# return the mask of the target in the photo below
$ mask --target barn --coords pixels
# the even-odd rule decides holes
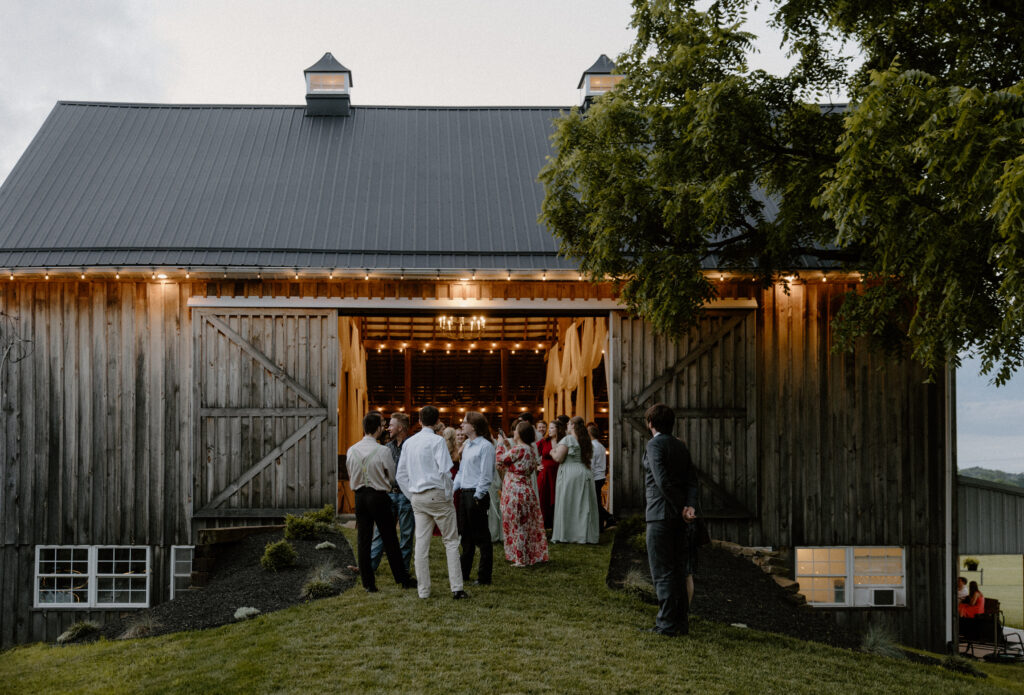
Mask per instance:
[[[352,73],[329,54],[305,71],[306,106],[196,105],[59,102],[0,190],[0,642],[3,646],[53,638],[77,619],[98,620],[170,599],[189,583],[192,550],[202,528],[263,523],[329,503],[346,512],[350,497],[338,458],[357,437],[359,417],[369,408],[413,413],[430,402],[451,418],[468,409],[483,410],[497,427],[521,412],[579,414],[602,425],[611,457],[609,503],[619,516],[642,509],[643,409],[665,401],[682,417],[676,434],[687,441],[701,472],[702,509],[716,538],[784,550],[810,604],[857,628],[882,621],[909,644],[940,649],[954,632],[952,581],[956,557],[952,379],[930,384],[917,364],[890,360],[861,347],[848,355],[831,352],[830,319],[861,278],[820,268],[798,268],[786,286],[762,287],[746,275],[707,268],[720,293],[696,329],[678,341],[664,338],[618,304],[614,285],[584,280],[537,219],[544,192],[536,177],[550,150],[551,120],[566,108],[364,106],[351,104]],[[612,64],[603,56],[579,81],[584,101],[611,87]]]

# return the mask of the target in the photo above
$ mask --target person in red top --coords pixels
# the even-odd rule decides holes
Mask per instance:
[[[550,455],[556,441],[558,441],[566,435],[566,429],[565,424],[558,420],[552,420],[547,427],[544,438],[535,444],[542,461],[537,476],[537,483],[539,500],[545,529],[553,527],[553,515],[558,464]]]
[[[959,616],[963,618],[973,618],[985,612],[985,601],[976,581],[971,581],[969,585],[969,592],[967,598],[962,601],[958,606]]]

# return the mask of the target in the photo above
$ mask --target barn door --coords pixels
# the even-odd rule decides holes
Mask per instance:
[[[642,417],[646,408],[661,401],[673,408],[678,416],[675,434],[687,443],[699,472],[703,516],[713,519],[750,519],[756,515],[758,488],[756,449],[755,320],[753,310],[740,310],[708,315],[680,341],[657,335],[647,322],[619,315],[612,319],[613,365],[617,364],[615,399],[619,416],[616,426],[622,463],[615,481],[616,504],[633,509],[644,508],[644,482],[641,462],[649,436]]]
[[[194,309],[193,317],[195,352],[194,401],[197,415],[193,515],[200,518],[278,516],[286,512],[336,504],[337,468],[337,422],[338,324],[336,312],[327,310],[253,309]]]

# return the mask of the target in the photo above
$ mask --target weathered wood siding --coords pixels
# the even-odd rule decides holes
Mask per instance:
[[[746,430],[753,433],[755,480],[751,480],[751,459],[742,455],[741,431],[722,427],[727,418],[687,420],[677,432],[686,440],[698,465],[740,499],[756,484],[756,517],[748,522],[713,520],[711,535],[744,544],[783,547],[826,545],[898,545],[907,549],[907,608],[835,611],[839,620],[858,628],[873,620],[890,621],[907,643],[940,648],[944,642],[946,598],[945,591],[944,386],[925,383],[925,373],[911,361],[896,361],[862,347],[849,354],[833,354],[829,325],[851,285],[817,282],[793,285],[787,295],[780,286],[768,290],[739,285],[732,292],[756,298],[756,408]],[[685,411],[695,403],[730,408],[729,391],[739,392],[735,376],[749,369],[745,352],[723,345],[684,371],[677,383],[664,387],[638,405],[640,409],[662,400]],[[623,380],[617,392],[619,408],[685,355],[693,336],[672,345],[640,322],[620,316],[612,332],[622,338],[616,364]],[[642,455],[644,437],[624,421],[614,495],[618,509],[643,507]],[[714,318],[702,323],[700,333],[712,332]]]
[[[0,475],[3,485],[0,508],[3,572],[0,582],[0,641],[5,645],[53,635],[53,631],[83,616],[77,611],[32,611],[33,550],[37,544],[133,544],[154,546],[154,571],[162,571],[161,548],[189,541],[188,501],[190,488],[188,416],[191,374],[191,345],[186,307],[190,286],[137,282],[47,282],[5,283],[0,290],[0,311],[14,317],[20,338],[31,341],[27,359],[3,365],[0,404]],[[167,580],[154,583],[154,599],[159,599]]]

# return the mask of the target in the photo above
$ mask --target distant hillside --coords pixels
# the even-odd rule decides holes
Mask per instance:
[[[959,470],[959,474],[964,476],[1021,487],[1024,487],[1024,473],[1010,473],[978,467],[973,467]]]

